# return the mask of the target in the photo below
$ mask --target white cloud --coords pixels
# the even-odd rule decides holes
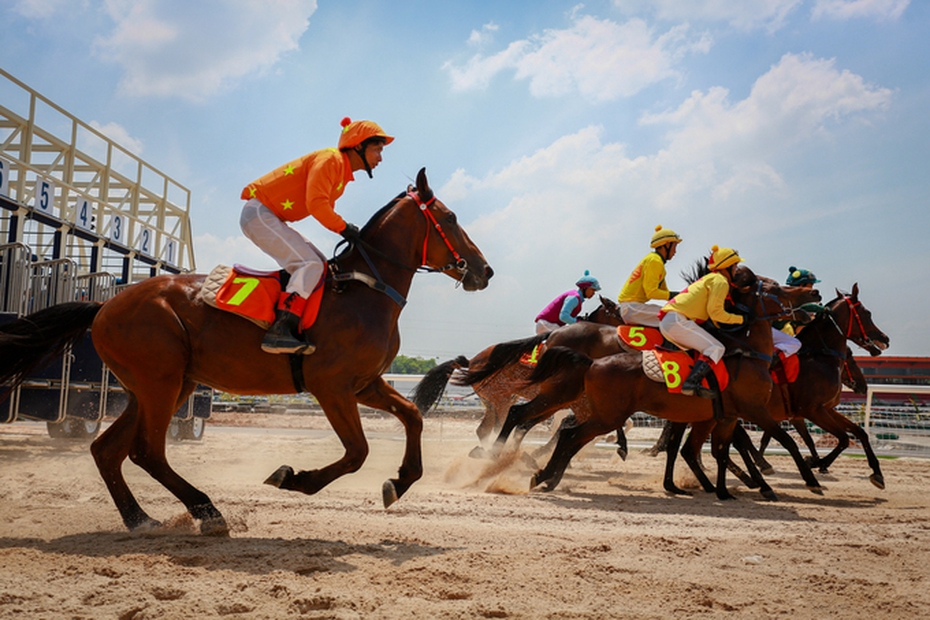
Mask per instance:
[[[689,0],[685,2],[678,0],[614,0],[614,5],[626,12],[641,13],[650,9],[658,19],[673,21],[723,21],[738,29],[747,31],[762,28],[771,31],[780,29],[791,11],[801,4],[803,0]]]
[[[95,51],[100,57],[123,66],[125,73],[119,88],[131,96],[172,96],[202,102],[242,78],[269,69],[287,52],[297,49],[300,36],[304,33],[316,8],[316,0],[278,0],[272,3],[261,0],[202,0],[195,2],[184,0],[107,0],[104,6],[116,25],[112,33],[95,41]]]
[[[16,0],[13,5],[13,11],[24,17],[31,19],[44,19],[49,18],[57,14],[63,9],[69,8],[75,3],[70,0]]]
[[[143,152],[143,145],[142,141],[131,136],[128,130],[117,123],[113,122],[102,125],[96,121],[91,121],[89,125],[104,135],[130,152],[140,157]]]
[[[475,55],[461,67],[449,60],[443,66],[452,79],[452,89],[460,91],[487,87],[493,77],[504,70],[514,70],[516,79],[529,79],[531,93],[538,97],[560,96],[576,90],[587,99],[600,102],[631,96],[654,83],[677,76],[674,66],[677,60],[689,53],[706,53],[712,44],[708,34],[692,34],[687,25],[677,26],[658,36],[643,20],[633,19],[623,24],[583,15],[575,18],[572,27],[562,30],[547,30],[528,39],[512,42],[505,50],[489,56]]]
[[[505,207],[472,223],[468,230],[491,248],[490,253],[516,263],[533,259],[541,248],[565,250],[566,258],[598,244],[610,247],[638,239],[631,231],[642,233],[658,223],[688,222],[690,230],[717,229],[729,218],[733,226],[750,223],[776,228],[790,224],[783,207],[790,202],[790,187],[779,169],[801,145],[828,138],[837,124],[864,113],[877,113],[889,107],[893,92],[864,83],[861,77],[836,68],[834,61],[789,54],[756,81],[746,99],[730,103],[727,89],[717,88],[694,93],[675,110],[642,116],[642,123],[668,126],[666,147],[651,155],[631,158],[622,144],[601,142],[602,128],[589,126],[480,179],[458,170],[440,193],[448,203],[464,201],[481,192],[509,198]],[[613,264],[615,259],[605,252],[598,264]],[[803,217],[816,220],[817,214],[807,211]],[[561,260],[557,253],[546,260]],[[701,214],[714,216],[706,221]]]
[[[256,269],[274,270],[278,268],[275,262],[250,241],[242,235],[222,238],[209,233],[195,235],[193,244],[196,249],[195,259],[198,273],[207,273],[216,266],[221,264],[229,266],[240,264]]]
[[[872,18],[880,20],[895,20],[899,18],[910,3],[910,0],[815,0],[815,5],[812,11],[812,19],[826,18],[842,20],[854,18]]]
[[[493,33],[499,29],[499,26],[491,22],[482,26],[480,31],[476,30],[472,30],[471,34],[468,40],[468,44],[471,46],[481,46],[490,42],[493,37]]]

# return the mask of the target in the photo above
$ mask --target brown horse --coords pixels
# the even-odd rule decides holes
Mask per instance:
[[[576,323],[563,326],[550,332],[523,339],[491,345],[469,359],[462,356],[438,365],[428,372],[413,391],[412,399],[422,413],[428,411],[441,397],[448,382],[460,386],[470,386],[480,398],[485,407],[485,413],[476,431],[480,441],[487,439],[492,433],[499,432],[511,406],[520,400],[530,400],[538,394],[538,386],[527,382],[534,367],[521,359],[536,349],[537,359],[549,346],[565,346],[577,349],[591,357],[598,357],[623,351],[615,326],[622,324],[617,303],[600,295],[601,305]],[[624,441],[619,450],[622,456],[626,456],[625,437],[619,435]],[[477,448],[471,452],[473,456],[483,455],[483,449]]]
[[[552,348],[545,354],[538,367],[539,379],[549,377],[537,398],[544,404],[573,400],[584,393],[587,406],[584,416],[578,414],[578,426],[561,430],[555,451],[547,466],[534,475],[531,488],[543,484],[549,489],[555,488],[574,454],[594,437],[622,425],[634,412],[641,411],[674,421],[692,423],[713,421],[715,417],[713,401],[668,392],[664,385],[648,379],[642,370],[642,354],[624,353],[593,360],[570,350]],[[821,493],[820,486],[793,441],[770,416],[765,405],[771,393],[772,383],[768,368],[773,350],[770,320],[791,313],[793,307],[819,299],[818,292],[792,287],[782,287],[772,280],[755,276],[749,269],[742,266],[736,273],[734,301],[751,308],[753,319],[745,336],[725,338],[728,350],[725,360],[731,381],[722,394],[722,419],[714,427],[713,451],[718,463],[716,493],[721,500],[733,498],[726,489],[725,480],[729,448],[738,417],[747,419],[770,431],[792,454],[810,491]],[[746,462],[753,478],[761,479],[751,462]],[[762,479],[762,493],[767,496],[775,496]],[[528,406],[528,410],[538,419],[544,412]],[[517,420],[522,429],[530,420]],[[519,413],[514,406],[510,414]]]
[[[296,393],[299,382],[316,397],[346,450],[342,458],[320,469],[296,472],[284,465],[265,482],[280,488],[314,494],[342,475],[359,470],[369,453],[358,411],[359,403],[392,413],[405,425],[406,447],[398,477],[385,482],[382,491],[385,507],[394,502],[422,475],[420,440],[423,420],[417,408],[381,379],[399,349],[398,319],[415,273],[422,268],[447,274],[471,291],[485,289],[493,273],[482,254],[458,223],[453,212],[435,198],[421,169],[414,190],[401,195],[376,213],[361,231],[359,244],[350,247],[329,263],[339,287],[325,293],[316,323],[309,329],[309,337],[319,345],[312,357],[264,354],[260,347],[264,330],[244,319],[203,304],[198,297],[204,275],[157,276],[134,285],[101,305],[76,302],[53,307],[4,326],[0,335],[0,381],[12,386],[53,351],[59,353],[90,327],[96,349],[130,396],[126,410],[91,446],[93,458],[128,529],[159,525],[138,504],[121,474],[121,464],[128,457],[168,489],[201,524],[201,533],[228,534],[226,521],[207,496],[187,482],[168,465],[165,453],[166,432],[174,412],[199,383],[241,395]]]

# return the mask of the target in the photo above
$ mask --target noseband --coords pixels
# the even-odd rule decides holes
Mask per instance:
[[[853,302],[849,296],[843,295],[843,299],[847,305],[850,315],[846,332],[846,338],[851,339],[858,345],[868,349],[871,346],[877,348],[881,348],[867,333],[859,312],[857,308],[862,305],[860,301]],[[852,337],[853,325],[853,319],[860,330],[860,339],[858,340]]]

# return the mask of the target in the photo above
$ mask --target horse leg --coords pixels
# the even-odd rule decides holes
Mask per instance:
[[[713,421],[709,427],[704,423],[697,423],[693,425],[685,443],[681,450],[681,455],[701,485],[704,491],[710,493],[714,492],[715,488],[704,471],[699,457],[704,443],[713,425]]]
[[[832,408],[823,407],[811,412],[807,417],[813,422],[828,432],[836,436],[839,442],[838,446],[820,461],[812,464],[812,466],[819,466],[821,473],[825,471],[848,445],[848,434],[852,434],[862,445],[868,462],[873,472],[869,479],[879,489],[885,489],[883,474],[881,472],[879,462],[872,449],[868,435],[863,429]]]
[[[412,484],[421,478],[423,473],[421,441],[423,419],[417,407],[379,377],[356,395],[358,400],[365,405],[385,411],[397,417],[402,423],[405,429],[406,442],[404,456],[398,474],[398,478],[388,480],[382,485],[383,502],[386,509],[409,489]]]
[[[823,494],[822,488],[813,473],[809,465],[801,454],[797,445],[787,432],[783,429],[779,423],[774,421],[763,409],[760,414],[750,419],[756,424],[765,430],[771,433],[772,437],[786,448],[795,461],[799,471],[806,484],[808,489],[812,492],[819,495]]]
[[[816,445],[807,427],[807,425],[804,419],[799,417],[790,419],[791,423],[809,451],[810,455],[807,460],[813,468],[820,459],[820,458],[817,452]],[[826,473],[826,471],[821,471],[821,473]]]
[[[327,393],[316,394],[319,403],[333,429],[339,438],[345,450],[343,457],[321,469],[296,471],[289,466],[283,465],[266,479],[265,483],[281,489],[297,491],[310,495],[315,494],[334,480],[346,474],[358,471],[367,459],[369,448],[362,426],[356,401],[349,386],[335,386]]]
[[[553,451],[557,442],[559,432],[564,429],[577,424],[577,417],[572,413],[562,418],[555,432],[545,444],[532,452],[531,456],[533,459],[537,459]]]
[[[127,392],[129,400],[126,408],[116,420],[99,436],[92,443],[90,449],[100,474],[106,485],[126,527],[130,530],[149,529],[162,525],[156,520],[151,518],[140,506],[126,483],[121,470],[122,464],[129,454],[130,447],[137,432],[136,428],[139,418],[138,404],[135,395],[131,392]]]
[[[494,457],[500,456],[511,434],[516,429],[520,430],[515,436],[515,449],[519,446],[524,435],[534,426],[549,417],[562,403],[553,406],[549,404],[549,399],[541,394],[527,402],[511,406],[506,419],[503,424],[499,435],[492,448],[491,452]]]
[[[677,487],[674,482],[674,468],[678,450],[680,446],[687,424],[683,423],[666,423],[666,428],[671,428],[666,443],[666,463],[663,482],[663,486],[667,493],[675,495],[686,495],[690,496],[691,494]]]
[[[144,470],[183,503],[193,518],[201,522],[200,528],[201,534],[224,536],[229,534],[228,526],[224,518],[206,494],[196,488],[174,471],[168,463],[165,452],[167,431],[174,413],[193,391],[197,384],[184,380],[176,397],[171,395],[172,390],[166,388],[162,382],[139,395],[140,416],[129,454],[130,460]]]
[[[745,479],[741,477],[741,479],[748,488],[759,488],[761,495],[766,499],[774,501],[778,500],[777,496],[767,483],[755,464],[755,451],[750,437],[741,424],[737,423],[733,435],[733,443],[742,457],[749,474]]]
[[[559,430],[557,444],[552,456],[546,466],[533,475],[530,482],[530,490],[545,484],[544,491],[552,491],[557,487],[562,478],[567,467],[571,460],[586,444],[599,435],[609,431],[609,428],[603,428],[589,422],[585,422],[572,427]]]
[[[673,424],[671,421],[666,421],[659,438],[652,447],[642,450],[642,454],[652,457],[657,456],[660,452],[667,451],[667,447]]]
[[[729,459],[729,449],[737,419],[733,418],[718,421],[713,430],[712,447],[713,454],[717,463],[717,472],[716,493],[719,500],[726,500],[737,499],[728,490],[726,484],[726,478],[727,466]]]
[[[617,438],[616,442],[617,446],[616,452],[624,462],[628,455],[628,446],[627,439],[623,426],[616,428]]]

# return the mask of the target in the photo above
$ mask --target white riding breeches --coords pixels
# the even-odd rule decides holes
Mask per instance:
[[[624,322],[629,325],[638,325],[654,327],[659,327],[660,319],[657,317],[662,308],[658,305],[639,302],[624,302],[619,304],[620,315]]]
[[[545,320],[541,319],[536,322],[536,333],[537,335],[549,332],[559,328],[559,325]]]
[[[695,350],[699,351],[715,363],[721,360],[725,352],[725,347],[698,324],[679,312],[670,311],[661,319],[659,327],[664,337],[685,349]]]
[[[279,266],[291,275],[285,292],[294,292],[306,299],[310,296],[324,272],[326,260],[324,256],[310,241],[279,218],[256,198],[245,202],[240,219],[240,226],[245,236],[277,262]]]
[[[772,328],[772,334],[775,348],[783,352],[787,356],[795,355],[800,349],[802,344],[799,339],[796,338],[779,330]]]

